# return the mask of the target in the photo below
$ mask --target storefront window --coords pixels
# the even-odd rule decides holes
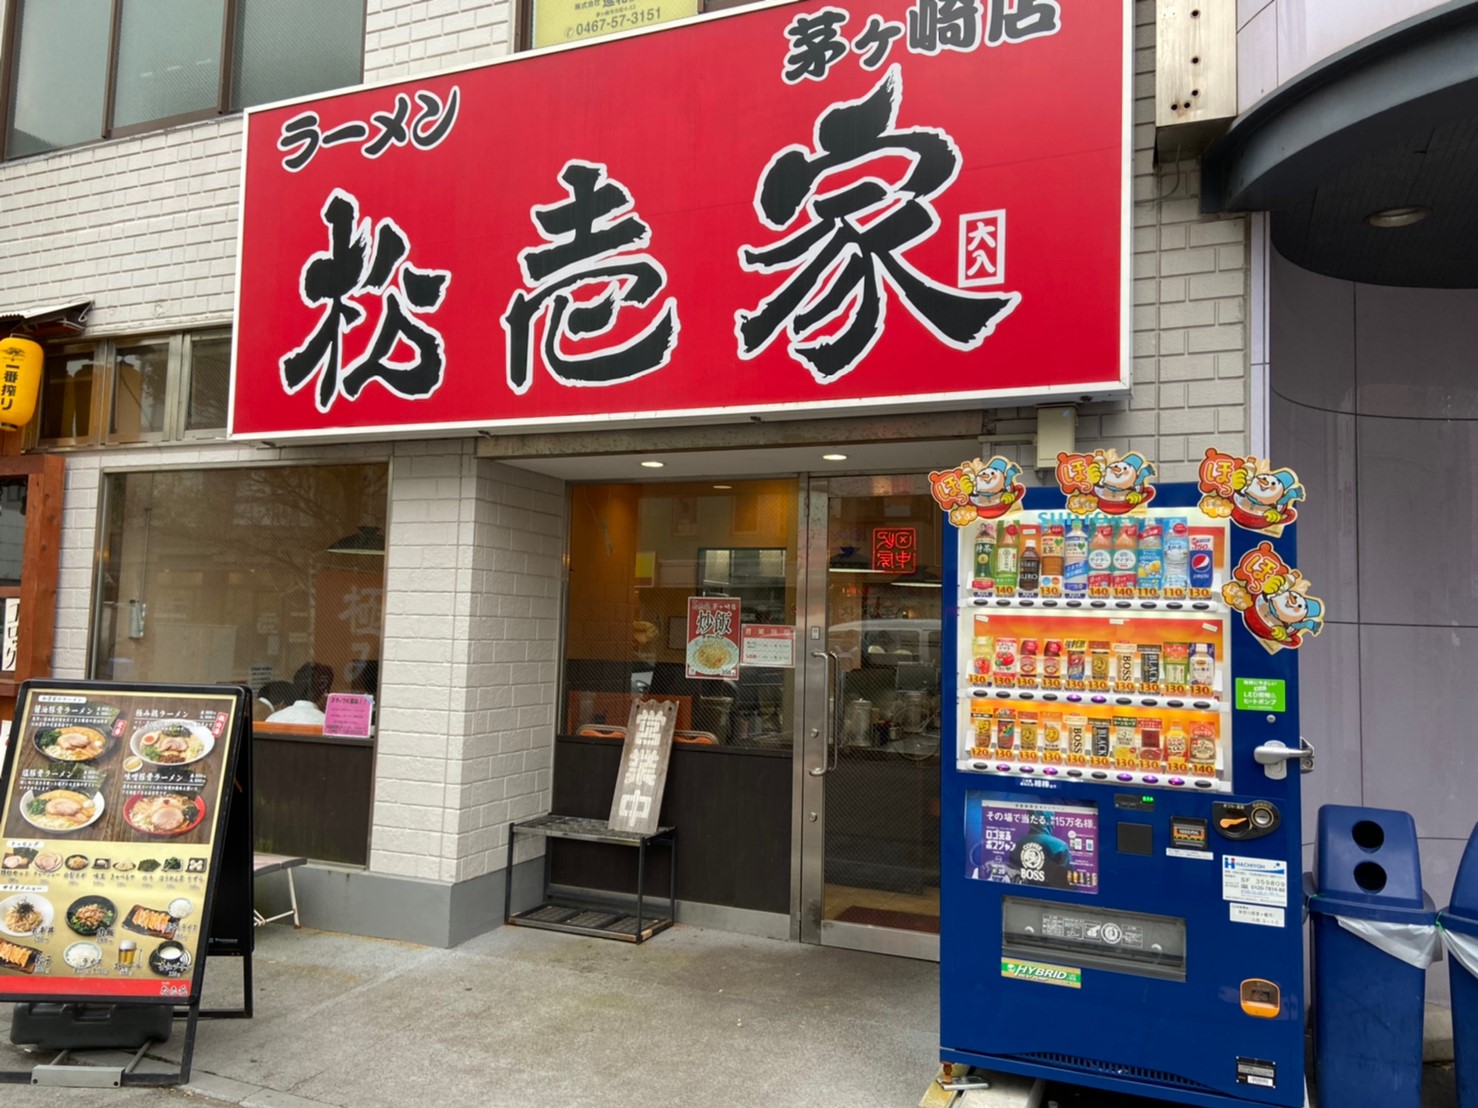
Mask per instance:
[[[561,731],[598,735],[625,724],[633,697],[644,695],[677,701],[679,738],[721,748],[790,749],[795,716],[795,668],[776,664],[718,667],[720,675],[693,674],[688,615],[690,597],[737,599],[741,624],[732,631],[737,641],[746,627],[794,630],[796,622],[796,482],[773,480],[724,483],[576,486],[572,492],[570,567]],[[767,646],[767,661],[774,662],[773,645]]]
[[[115,472],[104,477],[104,528],[93,630],[92,677],[102,680],[245,684],[259,697],[255,768],[257,848],[357,864],[366,861],[374,743],[323,738],[321,703],[328,692],[377,694],[384,590],[384,539],[388,473],[384,465]]]

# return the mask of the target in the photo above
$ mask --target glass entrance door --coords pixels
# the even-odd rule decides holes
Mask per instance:
[[[802,940],[925,958],[938,958],[941,606],[941,521],[923,476],[832,478],[812,481],[808,489],[806,527],[805,718],[799,777],[799,895]]]

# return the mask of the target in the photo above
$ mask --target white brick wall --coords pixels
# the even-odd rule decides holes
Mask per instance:
[[[366,15],[366,52],[364,78],[367,83],[396,80],[445,69],[485,63],[513,51],[515,5],[509,0],[491,3],[486,0],[369,0]]]
[[[474,457],[471,442],[404,444],[398,447],[392,469],[381,724],[371,862],[374,871],[446,881],[463,881],[503,867],[508,822],[549,810],[564,535],[563,484]]]

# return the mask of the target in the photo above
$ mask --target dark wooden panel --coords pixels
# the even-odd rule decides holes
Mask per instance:
[[[677,827],[678,855],[677,894],[682,900],[788,914],[790,889],[792,764],[791,756],[678,745],[673,747],[660,823]],[[619,742],[561,737],[557,742],[551,807],[555,813],[604,819],[609,813],[621,751]],[[551,880],[558,884],[628,893],[636,884],[636,859],[633,851],[580,842],[552,841]],[[668,858],[660,847],[649,856],[648,893],[664,897],[668,891]]]
[[[373,780],[373,747],[258,735],[253,743],[254,811],[255,850],[355,865],[367,864]]]
[[[836,767],[827,775],[826,842],[825,875],[829,883],[917,894],[939,883],[939,801],[940,759],[936,756],[918,760],[885,749],[845,748]]]

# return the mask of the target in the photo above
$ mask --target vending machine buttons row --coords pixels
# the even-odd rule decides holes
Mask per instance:
[[[1040,599],[1016,597],[971,597],[967,596],[972,606],[1008,609],[1029,609],[1038,607],[1050,609],[1062,608],[1074,610],[1124,610],[1137,608],[1149,611],[1164,610],[1226,613],[1228,609],[1224,603],[1212,600],[1127,600],[1098,599],[1088,600],[1066,599]]]
[[[1087,703],[1103,705],[1158,707],[1207,711],[1217,710],[1220,701],[1203,699],[1189,700],[1177,697],[1155,696],[1138,696],[1072,692],[1062,693],[1051,691],[1013,689],[994,689],[977,687],[969,690],[970,696],[981,699],[992,698],[1007,700],[1032,701],[1038,699],[1048,702]]]
[[[1002,762],[994,764],[980,761],[971,761],[958,767],[979,772],[1006,774],[1037,775],[1050,778],[1059,776],[1075,780],[1105,782],[1113,780],[1120,783],[1211,790],[1218,788],[1220,783],[1213,779],[1204,777],[1189,779],[1178,776],[1163,777],[1154,773],[1120,772],[1099,769],[1065,768],[1053,766],[1015,764]],[[1220,784],[1221,788],[1229,790],[1229,786]]]

